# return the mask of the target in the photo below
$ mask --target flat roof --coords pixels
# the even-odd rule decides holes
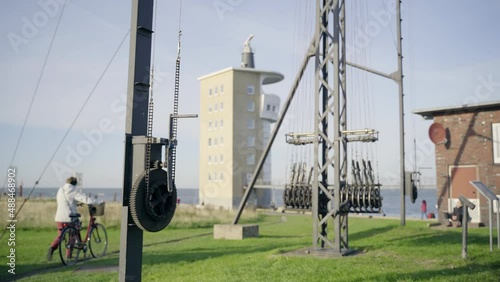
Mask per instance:
[[[284,75],[280,73],[275,71],[261,70],[253,68],[242,68],[228,67],[221,70],[214,72],[208,74],[197,78],[198,80],[202,80],[225,72],[232,71],[237,71],[252,72],[259,73],[265,76],[266,76],[263,81],[263,84],[270,84],[278,82],[284,79]]]
[[[463,112],[468,112],[486,109],[496,108],[500,108],[500,100],[496,100],[498,101],[494,101],[472,104],[466,104],[457,106],[439,107],[424,109],[422,109],[411,111],[415,114],[421,115],[425,119],[433,119],[433,117],[437,115],[450,114],[458,113]]]

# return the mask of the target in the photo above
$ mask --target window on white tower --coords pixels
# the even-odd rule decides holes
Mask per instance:
[[[248,101],[247,105],[247,109],[249,112],[253,112],[255,109],[255,105],[254,101]]]
[[[254,94],[254,85],[252,84],[248,85],[247,86],[247,94],[252,95]]]
[[[247,122],[247,128],[250,129],[254,129],[255,127],[255,120],[253,119],[248,119]]]
[[[254,147],[255,145],[255,137],[253,136],[248,136],[247,139],[247,146],[250,147]]]
[[[255,161],[255,154],[253,153],[251,153],[247,155],[247,164],[249,165],[253,165]]]

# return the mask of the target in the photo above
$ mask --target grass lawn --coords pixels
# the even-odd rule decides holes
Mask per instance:
[[[349,217],[349,243],[351,248],[361,250],[360,254],[338,258],[320,258],[309,256],[296,257],[281,255],[285,252],[311,246],[312,225],[310,216],[289,215],[259,216],[260,237],[240,241],[214,240],[211,228],[169,229],[156,233],[144,233],[144,239],[142,281],[422,281],[500,281],[500,251],[496,246],[492,254],[489,250],[488,228],[469,229],[468,259],[461,259],[461,228],[429,229],[425,221],[407,221],[407,226],[399,227],[399,220],[357,218]],[[0,280],[21,279],[18,281],[118,281],[117,271],[105,272],[85,272],[81,270],[90,266],[118,266],[119,228],[107,230],[110,241],[107,256],[82,262],[72,267],[62,267],[57,255],[52,262],[46,262],[46,251],[55,234],[53,230],[42,229],[32,230],[16,230],[16,275],[7,274],[5,240],[0,241],[2,253],[0,269]]]

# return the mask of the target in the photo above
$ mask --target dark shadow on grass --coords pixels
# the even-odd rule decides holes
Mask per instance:
[[[415,246],[425,246],[438,244],[441,245],[454,245],[462,243],[462,234],[458,232],[448,231],[432,234],[417,234],[410,236],[403,237],[386,240],[389,242],[397,242],[403,243],[407,242],[408,245]],[[489,246],[489,236],[480,234],[469,233],[467,242],[470,244],[484,244],[485,246]]]
[[[302,236],[291,236],[275,235],[259,235],[259,238],[267,238],[278,239],[276,238],[285,239],[302,238],[304,237]]]
[[[388,226],[380,227],[362,231],[358,232],[353,232],[349,234],[349,240],[358,240],[363,239],[377,235],[378,235],[389,232],[393,230],[398,228],[398,226],[394,225],[390,225]]]
[[[147,254],[151,251],[144,251],[142,261],[144,265],[171,263],[173,264],[185,262],[191,262],[215,258],[235,254],[243,255],[247,254],[267,252],[273,250],[278,250],[281,248],[289,248],[295,246],[286,240],[283,240],[269,246],[245,246],[219,247],[188,249],[172,252],[165,251],[165,254]],[[22,266],[28,268],[39,268],[39,269],[11,277],[6,277],[5,281],[14,281],[20,279],[48,273],[54,273],[66,271],[70,269],[76,270],[83,265],[88,266],[95,265],[100,267],[111,266],[117,266],[119,262],[118,251],[113,251],[106,254],[103,258],[95,259],[86,259],[78,262],[76,266],[68,267],[57,263],[45,265],[39,264]],[[205,232],[207,233],[198,234],[186,237],[144,244],[144,247],[153,247],[158,245],[174,243],[191,239],[196,238],[211,236],[213,232]],[[300,236],[287,236],[261,235],[260,238],[281,238],[285,239],[289,238],[300,238]],[[297,248],[304,247],[298,243]],[[58,259],[56,256],[54,260]]]
[[[76,265],[70,267],[62,265],[62,263],[57,263],[44,265],[40,264],[30,265],[23,265],[22,268],[39,268],[36,270],[30,271],[30,272],[12,276],[2,277],[2,281],[14,281],[20,279],[42,274],[49,273],[53,273],[65,271],[69,269],[74,269],[76,270],[84,264],[90,263],[92,264],[95,260],[95,263],[101,266],[118,266],[118,257],[114,257],[114,255],[118,254],[120,250],[116,250],[118,251],[108,252],[104,257],[97,260],[88,258],[80,259]],[[181,238],[151,243],[149,244],[144,244],[144,247],[147,247],[164,244],[174,243],[195,238],[207,236],[213,233],[203,233],[195,235]],[[53,260],[58,261],[60,256],[54,255]]]
[[[208,236],[214,234],[211,232],[206,232],[208,233],[204,233],[190,236],[181,238],[163,241],[151,243],[149,244],[144,244],[143,247],[147,247],[156,245],[173,243],[180,242],[182,241],[191,239],[196,238]]]
[[[23,265],[17,268],[33,268],[37,269],[26,273],[22,273],[5,277],[1,277],[1,281],[15,281],[29,277],[49,273],[54,273],[66,271],[69,269],[74,269],[75,271],[78,267],[87,262],[90,261],[90,258],[86,258],[84,259],[80,259],[76,265],[72,266],[68,266],[62,265],[62,262],[43,265],[41,264]],[[54,255],[53,260],[57,261],[60,257]]]
[[[282,224],[286,222],[284,222],[280,219],[279,220],[273,221],[262,222],[256,223],[255,224],[264,226],[271,225]]]
[[[468,264],[463,266],[452,268],[444,267],[440,269],[416,271],[404,273],[388,272],[381,274],[376,274],[372,276],[363,277],[363,280],[372,281],[426,281],[430,280],[447,281],[465,281],[463,275],[476,275],[487,272],[489,277],[496,277],[496,280],[488,280],[491,281],[499,281],[497,277],[500,277],[500,262],[493,264]],[[359,277],[349,281],[359,281]]]
[[[288,242],[284,241],[283,242],[265,246],[243,246],[225,247],[221,248],[216,246],[209,248],[198,248],[165,253],[163,254],[145,254],[143,258],[143,264],[166,264],[189,263],[231,255],[248,255],[256,253],[261,253],[279,249],[282,248],[290,248],[291,246]]]

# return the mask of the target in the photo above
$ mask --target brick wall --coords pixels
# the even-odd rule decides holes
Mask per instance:
[[[477,109],[474,111],[439,114],[434,116],[434,122],[440,123],[449,131],[448,140],[448,144],[435,145],[436,156],[437,201],[439,206],[439,220],[444,221],[442,214],[448,211],[448,203],[450,182],[451,180],[448,176],[450,166],[459,165],[477,165],[478,176],[480,181],[482,182],[496,194],[500,196],[500,165],[493,162],[492,123],[500,123],[500,109],[482,111]],[[481,222],[488,226],[488,209],[487,200],[482,196],[480,196],[480,207],[481,217]],[[494,218],[494,225],[496,221]]]

